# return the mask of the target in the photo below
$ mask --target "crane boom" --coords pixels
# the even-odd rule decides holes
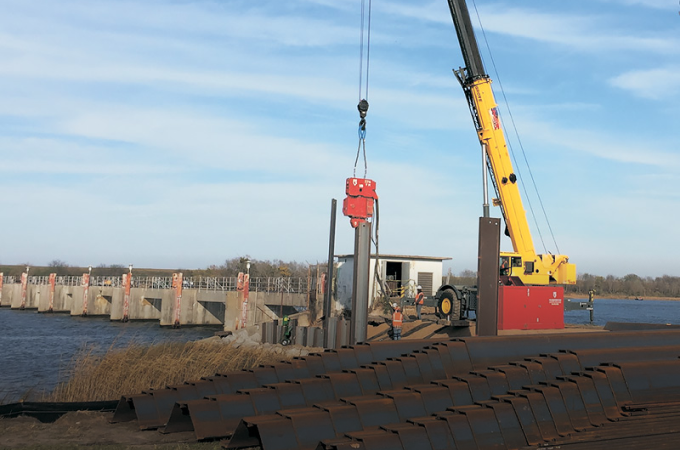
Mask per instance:
[[[507,147],[498,109],[491,86],[492,81],[485,71],[465,0],[448,0],[449,6],[466,67],[454,71],[464,91],[481,145],[486,154],[488,170],[490,171],[498,197],[494,204],[500,206],[513,247],[513,252],[502,252],[501,257],[507,264],[507,275],[518,277],[526,284],[542,285],[553,284],[576,284],[576,268],[565,255],[540,255],[536,253],[513,167]]]

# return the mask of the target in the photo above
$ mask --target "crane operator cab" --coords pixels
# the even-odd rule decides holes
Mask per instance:
[[[522,260],[521,256],[515,256],[507,254],[501,254],[499,264],[500,272],[500,276],[518,276],[520,272],[523,272]]]
[[[510,273],[509,257],[507,256],[501,256],[500,258],[500,262],[499,266],[500,270],[500,276],[508,276]]]

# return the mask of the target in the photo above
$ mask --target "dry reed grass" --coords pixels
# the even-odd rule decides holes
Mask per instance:
[[[219,343],[198,341],[183,343],[168,343],[145,346],[134,344],[122,349],[109,349],[104,355],[99,355],[92,348],[83,350],[74,357],[68,381],[57,386],[53,392],[44,397],[42,401],[63,402],[117,400],[122,395],[138,393],[149,388],[162,388],[168,385],[181,384],[185,381],[201,379],[201,377],[256,367],[261,364],[269,364],[283,360],[286,356],[258,347],[236,347]]]

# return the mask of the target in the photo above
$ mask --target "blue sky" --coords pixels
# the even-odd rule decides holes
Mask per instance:
[[[240,255],[315,263],[327,257],[330,198],[343,199],[345,178],[352,175],[357,144],[360,0],[242,0],[238,1],[120,0],[4,0],[0,22],[0,207],[3,213],[0,264],[45,264],[56,258],[75,265],[132,263],[139,267],[198,268]],[[523,160],[499,87],[501,82],[559,248],[583,272],[601,274],[680,275],[677,236],[680,213],[680,106],[680,6],[675,0],[475,0],[498,71],[497,75],[483,41],[481,47],[504,114],[504,123],[519,162]],[[462,91],[450,70],[463,64],[446,1],[375,0],[373,4],[367,147],[368,177],[376,180],[380,202],[380,248],[383,253],[449,256],[453,272],[476,268],[477,226],[482,200],[479,147]],[[530,214],[537,249],[557,252],[532,189],[528,191],[546,245],[544,249]],[[339,215],[336,252],[350,253],[354,234],[346,218]],[[520,163],[521,180],[528,179],[528,170]]]

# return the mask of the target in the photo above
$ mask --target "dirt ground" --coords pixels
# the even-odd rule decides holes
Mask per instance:
[[[197,443],[193,432],[163,434],[157,431],[140,431],[136,421],[124,423],[110,424],[109,420],[113,417],[113,413],[105,413],[81,411],[67,413],[52,424],[42,423],[32,417],[19,417],[11,419],[0,419],[0,449],[29,449],[34,450],[84,448],[103,450],[141,449],[171,450],[189,449],[196,450],[216,450],[221,448],[219,442]]]

